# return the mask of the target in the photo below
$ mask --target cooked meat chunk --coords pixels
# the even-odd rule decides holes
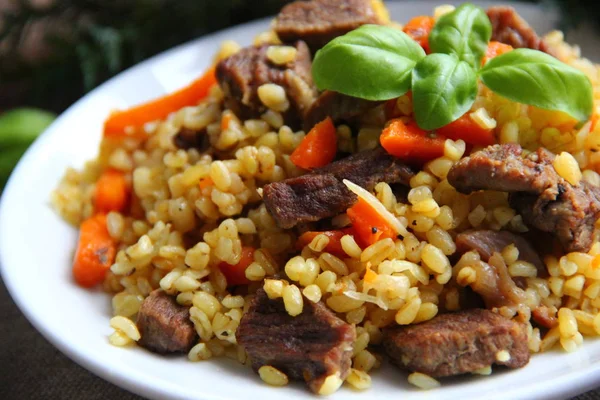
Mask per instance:
[[[505,365],[511,368],[521,368],[529,362],[529,354],[527,334],[525,327],[500,315],[487,310],[472,309],[453,313],[439,315],[429,321],[415,325],[391,328],[385,331],[383,342],[385,350],[395,364],[402,368],[423,373],[435,377],[453,376],[468,373],[495,364]],[[506,351],[510,356],[508,361],[498,356],[501,351]]]
[[[357,196],[347,189],[342,180],[347,179],[365,188],[370,190],[379,182],[408,184],[414,173],[411,168],[403,164],[399,160],[385,152],[381,147],[373,150],[358,153],[302,176],[266,185],[263,189],[263,199],[266,207],[281,228],[290,228],[301,222],[317,221],[327,217],[331,217],[343,212],[357,201]]]
[[[459,192],[468,193],[478,190],[498,190],[510,192],[509,202],[522,216],[526,224],[556,236],[566,251],[588,251],[592,243],[595,222],[600,216],[600,189],[583,181],[575,187],[558,175],[552,164],[555,156],[543,147],[523,158],[522,149],[517,143],[491,146],[459,161],[449,172],[448,180]]]
[[[491,40],[501,42],[510,45],[514,48],[528,48],[545,52],[549,54],[554,55],[551,48],[546,44],[544,40],[540,38],[534,30],[512,7],[504,6],[494,6],[487,9],[487,14],[491,22],[493,27]]]
[[[194,148],[203,151],[207,149],[210,145],[206,131],[204,130],[199,131],[187,128],[182,128],[173,138],[173,142],[175,146],[181,149],[189,149]]]
[[[365,24],[376,24],[380,22],[371,4],[371,0],[313,0],[311,1],[296,1],[283,7],[275,21],[274,29],[280,39],[284,42],[293,42],[297,40],[304,40],[313,52],[319,49],[336,37],[343,35]]]
[[[225,95],[225,106],[231,110],[242,119],[248,119],[260,116],[267,109],[258,96],[258,89],[262,84],[272,83],[283,87],[291,106],[283,113],[284,119],[289,126],[296,128],[301,127],[301,122],[306,111],[316,98],[316,90],[313,84],[311,72],[311,56],[308,48],[304,42],[295,42],[297,52],[295,61],[282,65],[275,64],[268,59],[267,52],[269,45],[253,46],[245,48],[233,55],[223,60],[217,65],[216,72],[217,79]]]
[[[381,102],[362,99],[349,96],[336,92],[330,91],[323,91],[308,110],[305,116],[304,123],[304,129],[307,133],[314,125],[330,116],[335,123],[342,122],[347,122],[359,116],[380,104]]]
[[[519,259],[535,265],[538,270],[538,275],[542,274],[546,275],[546,269],[540,257],[530,243],[520,235],[507,231],[479,230],[472,230],[458,234],[455,240],[459,254],[472,250],[476,250],[480,255],[483,261],[487,262],[495,252],[500,252],[506,247],[511,244],[515,245],[519,251]]]
[[[352,347],[356,335],[354,327],[340,319],[323,304],[305,301],[303,311],[300,315],[293,317],[286,312],[282,299],[270,300],[262,288],[257,293],[248,310],[244,315],[236,332],[237,342],[244,347],[248,354],[253,368],[257,370],[264,365],[270,365],[282,371],[291,379],[305,381],[313,392],[318,392],[326,377],[337,373],[343,380],[348,374],[351,363]]]
[[[159,289],[154,291],[143,301],[138,313],[137,324],[141,337],[138,344],[156,353],[170,353],[187,352],[195,344],[197,337],[193,324],[189,318],[189,311],[188,307],[179,305],[174,298],[163,291]]]

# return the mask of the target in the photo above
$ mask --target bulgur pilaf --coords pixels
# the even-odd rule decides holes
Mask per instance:
[[[411,372],[407,381],[425,390],[440,386],[439,377],[467,373],[490,375],[492,363],[522,368],[530,355],[556,347],[575,352],[587,336],[600,336],[600,244],[596,230],[600,187],[600,67],[587,60],[555,30],[540,39],[511,8],[495,7],[485,12],[471,5],[437,7],[431,16],[417,17],[403,26],[391,20],[380,0],[315,0],[286,5],[270,30],[257,36],[249,48],[225,41],[208,72],[192,85],[162,99],[108,117],[98,157],[79,171],[69,168],[50,199],[56,211],[81,231],[73,268],[76,282],[85,287],[99,285],[112,296],[111,345],[128,346],[136,342],[157,353],[184,352],[194,362],[225,356],[252,366],[266,384],[279,387],[303,378],[315,393],[327,395],[344,384],[361,391],[371,386],[370,371],[379,368],[384,356]],[[358,96],[355,82],[347,94],[334,77],[324,75],[334,51],[370,28],[371,34],[411,40],[402,56],[410,66],[408,83],[397,82],[399,96],[374,98],[375,83]],[[585,119],[576,117],[584,106],[544,107],[511,98],[492,83],[490,68],[517,54],[538,58],[543,65],[559,64],[593,91],[593,109]],[[501,168],[509,168],[509,161],[536,171],[532,179],[549,176],[558,182],[558,195],[584,192],[590,199],[587,226],[569,226],[567,237],[560,232],[569,221],[535,203],[551,190],[550,183],[532,194],[502,186]],[[458,87],[473,78],[474,97],[467,95],[424,116],[421,86],[438,77],[425,60],[456,63],[450,77],[462,77]],[[475,308],[487,309],[474,326],[484,347],[475,349],[485,357],[444,354],[440,360],[410,332],[449,332],[443,347],[451,348],[455,332],[439,318],[451,318],[456,326],[471,327]],[[466,12],[473,16],[472,31],[460,34],[486,37],[482,54],[475,45],[456,54],[444,50],[443,29]],[[364,177],[356,166],[345,172],[332,172],[346,157],[357,154],[390,163],[380,181],[365,184],[379,174],[373,169]],[[333,184],[303,188],[304,204],[276,203],[294,200],[281,190],[332,175]],[[336,7],[341,13],[317,15],[313,21],[289,22],[300,15],[298,7]],[[303,361],[285,351],[286,339],[306,348]],[[311,329],[333,332],[327,342],[310,343]],[[494,161],[493,172],[476,184],[466,183]],[[270,327],[269,339],[261,336],[261,318],[283,322]],[[337,206],[306,211],[304,216],[288,214],[320,202]],[[249,69],[235,70],[237,57],[251,57]],[[415,348],[394,348],[400,336]],[[319,113],[319,124],[307,126],[310,113]],[[263,355],[261,345],[270,340],[271,353]],[[546,229],[544,223],[556,218],[557,229]],[[501,33],[507,24],[516,32],[512,37]],[[342,101],[332,101],[333,96],[348,96]]]

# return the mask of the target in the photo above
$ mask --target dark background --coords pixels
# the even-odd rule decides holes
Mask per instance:
[[[0,0],[0,111],[19,106],[36,106],[59,113],[88,91],[113,75],[146,58],[176,45],[210,32],[257,18],[275,14],[287,0]],[[561,28],[566,30],[579,25],[584,19],[598,25],[600,10],[597,0],[529,0],[549,6],[561,8]]]
[[[0,0],[0,112],[16,107],[34,106],[60,113],[73,102],[103,81],[145,58],[206,33],[275,13],[287,1],[283,0]],[[48,343],[28,322],[14,304],[0,280],[0,399],[90,399],[94,400],[139,398],[96,377],[69,360]],[[561,28],[570,29],[585,20],[599,26],[598,0],[549,0],[543,2],[548,5],[562,8]],[[600,399],[599,392],[590,392],[576,399],[581,400]]]

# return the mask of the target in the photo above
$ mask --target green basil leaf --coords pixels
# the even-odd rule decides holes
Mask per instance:
[[[429,55],[418,63],[413,70],[412,86],[413,96],[413,105],[416,122],[422,129],[429,130],[437,129],[457,119],[468,111],[474,103],[477,93],[477,76],[475,71],[467,62],[459,60],[454,56],[438,53]]]
[[[433,53],[455,54],[461,60],[466,62],[474,68],[479,69],[481,61],[485,54],[492,34],[492,26],[490,21],[484,10],[469,3],[464,3],[452,12],[442,16],[435,25],[429,35],[429,44]]]
[[[313,63],[312,70],[314,81],[320,90],[328,89],[350,96],[371,100],[386,100],[403,95],[410,89],[411,77],[411,72],[417,62],[425,56],[425,52],[418,44],[402,31],[388,27],[375,25],[365,25],[359,28],[333,40],[316,53]]]
[[[526,49],[517,49],[491,59],[480,71],[480,78],[487,87],[496,93],[513,101],[538,107],[544,109],[562,111],[581,121],[587,121],[593,112],[593,89],[590,81],[584,73],[568,65],[545,53],[536,50]]]

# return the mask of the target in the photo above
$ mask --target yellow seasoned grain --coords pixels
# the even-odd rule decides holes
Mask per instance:
[[[297,53],[297,49],[292,46],[268,46],[266,54],[267,58],[272,62],[278,65],[284,65],[295,61]]]
[[[413,323],[418,323],[430,320],[436,316],[438,312],[438,307],[436,304],[429,302],[425,302],[421,304]]]
[[[436,223],[441,229],[446,231],[451,230],[454,226],[454,218],[452,208],[447,205],[440,206],[440,213],[438,217],[436,217]]]
[[[337,275],[332,271],[325,271],[320,273],[315,281],[315,283],[320,289],[322,293],[330,292],[333,290],[335,283],[337,279]]]
[[[435,176],[434,176],[428,172],[424,171],[420,171],[410,179],[410,183],[411,187],[415,188],[416,187],[425,186],[431,189],[438,185],[438,181]]]
[[[235,296],[227,294],[221,301],[221,302],[223,306],[231,309],[236,308],[243,308],[244,306],[244,299],[242,296],[238,295]]]
[[[284,386],[288,384],[289,380],[286,374],[277,369],[273,367],[268,365],[263,365],[265,366],[260,367],[258,371],[260,378],[266,383],[272,386]]]
[[[408,377],[408,382],[413,385],[421,389],[425,390],[429,390],[434,389],[440,386],[440,382],[433,378],[428,375],[418,372],[412,372]]]
[[[367,262],[369,261],[375,264],[377,260],[381,261],[391,254],[395,250],[395,246],[394,242],[391,238],[387,238],[376,242],[365,249],[362,253],[360,258],[362,262]]]
[[[427,171],[431,173],[435,176],[440,179],[445,179],[448,173],[454,162],[446,157],[441,157],[427,163],[425,167]]]
[[[584,295],[592,299],[599,297],[600,293],[600,281],[596,281],[587,287],[584,291]]]
[[[308,245],[308,247],[312,250],[316,252],[320,252],[324,250],[327,246],[329,243],[329,237],[324,234],[317,234],[313,239]]]
[[[120,332],[126,335],[130,339],[134,341],[138,341],[141,337],[138,329],[135,323],[128,318],[121,316],[116,316],[110,319],[110,325],[115,331]]]
[[[513,244],[511,242],[511,244],[507,246],[503,249],[501,253],[506,264],[509,265],[513,263],[518,259],[519,255],[519,251],[517,247]]]
[[[342,248],[347,255],[353,258],[357,259],[361,257],[362,250],[358,245],[352,235],[344,235],[341,239],[340,243],[341,243]]]
[[[582,178],[582,174],[579,166],[576,160],[570,153],[566,152],[562,152],[554,158],[553,164],[554,168],[558,174],[572,185],[578,185]]]
[[[482,107],[469,114],[469,117],[483,129],[487,130],[496,128],[497,123],[495,119],[491,117],[485,108]]]
[[[479,227],[482,223],[487,215],[485,210],[483,206],[479,204],[476,208],[471,211],[468,215],[468,220],[472,227]]]
[[[282,127],[284,123],[283,116],[278,112],[271,110],[267,110],[261,117],[263,120],[273,127],[273,128],[278,129]]]
[[[477,279],[477,273],[475,269],[471,267],[468,266],[461,268],[457,275],[456,279],[458,284],[462,286],[467,286],[473,284]]]
[[[441,17],[454,11],[455,9],[454,5],[450,5],[444,4],[446,5],[441,5],[434,8],[434,12],[433,14],[434,18],[437,22]]]
[[[173,285],[177,291],[182,292],[186,292],[194,290],[200,287],[200,283],[199,281],[188,276],[182,276],[178,278],[178,279],[174,281]]]
[[[366,307],[364,305],[354,310],[349,311],[346,315],[346,320],[348,323],[355,324],[359,324],[362,322],[366,315],[366,311],[367,311]]]
[[[353,368],[363,371],[368,372],[376,365],[377,361],[375,357],[372,353],[365,349],[357,353],[353,360]]]
[[[118,346],[120,347],[129,345],[133,343],[133,340],[128,337],[124,332],[120,331],[116,331],[109,335],[109,343],[114,346]]]
[[[582,295],[585,282],[585,277],[582,275],[575,275],[565,281],[563,290],[563,294],[574,298],[579,299]]]
[[[320,301],[322,295],[321,290],[318,285],[314,284],[312,284],[305,287],[302,292],[304,296],[305,297],[310,301],[314,303],[316,303]]]
[[[423,248],[421,252],[421,258],[425,265],[433,272],[437,274],[441,274],[445,272],[451,268],[450,263],[446,255],[438,248],[430,244],[426,244]]]
[[[350,298],[344,295],[333,295],[327,299],[326,303],[330,308],[336,312],[343,313],[351,311],[356,309],[362,306],[364,302],[363,301]]]
[[[326,377],[322,385],[318,390],[318,394],[324,396],[330,395],[336,392],[341,386],[343,382],[339,375],[341,373],[337,372],[333,374]]]
[[[515,121],[509,121],[503,125],[500,134],[500,143],[519,143],[519,124]]]
[[[513,277],[537,277],[537,268],[532,264],[525,261],[519,260],[509,265],[508,270],[509,274]]]
[[[396,313],[395,318],[396,323],[400,325],[407,325],[413,323],[418,313],[422,302],[418,296],[411,299],[408,299],[405,305]]]
[[[267,83],[260,86],[257,91],[258,96],[261,101],[265,106],[274,111],[279,112],[285,112],[289,108],[290,104],[287,98],[284,88],[276,84],[271,83]]]
[[[346,380],[354,389],[361,390],[365,390],[371,387],[371,378],[366,372],[352,368]]]
[[[327,270],[332,271],[338,276],[345,276],[349,274],[349,271],[347,266],[342,260],[335,256],[329,253],[324,253],[319,256],[318,261],[319,264],[323,270]]]
[[[211,352],[205,343],[197,343],[188,353],[188,359],[193,362],[196,362],[209,359],[213,356]]]
[[[205,313],[208,318],[211,319],[213,318],[215,314],[221,310],[221,304],[217,298],[213,295],[209,293],[202,291],[198,291],[193,294],[192,302],[193,306]]]
[[[260,281],[265,277],[266,273],[264,267],[256,262],[253,262],[246,268],[245,273],[246,278],[250,280],[251,281]]]
[[[432,199],[432,192],[430,188],[426,186],[420,186],[414,188],[410,190],[407,197],[410,203],[414,205],[423,201]]]
[[[302,313],[303,307],[303,300],[302,295],[298,287],[294,285],[289,285],[284,287],[282,294],[283,299],[285,308],[289,315],[296,316]]]
[[[450,139],[446,139],[444,146],[444,156],[449,159],[453,161],[458,161],[463,155],[466,149],[466,145],[464,141],[460,139],[456,141]]]
[[[265,279],[264,282],[263,287],[267,295],[270,299],[274,299],[282,297],[283,293],[283,289],[285,285],[283,280],[279,280],[269,279]]]

